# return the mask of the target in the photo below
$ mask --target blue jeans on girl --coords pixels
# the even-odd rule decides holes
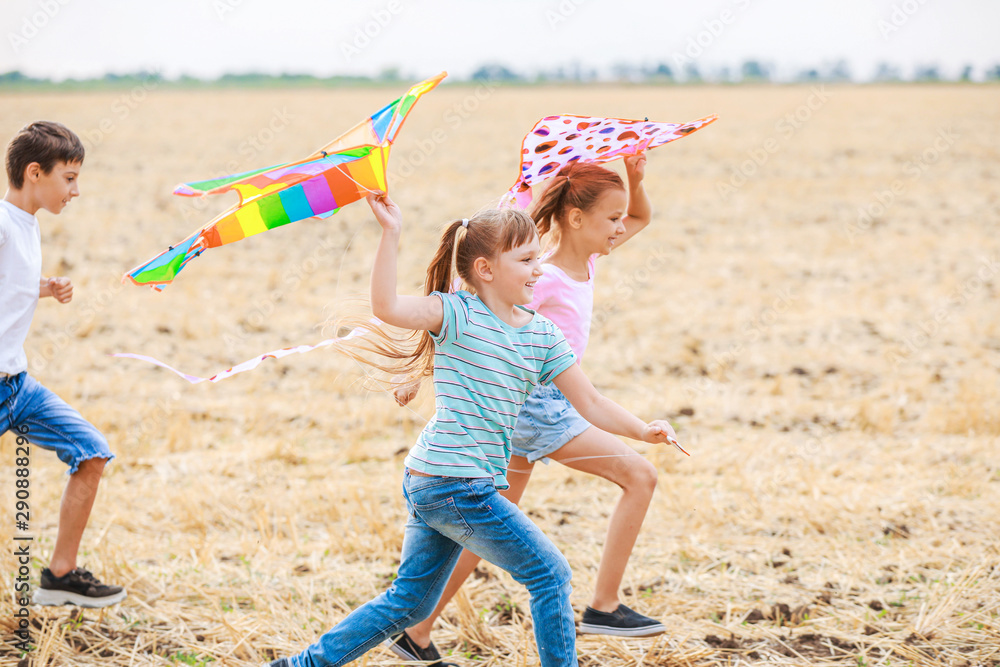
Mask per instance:
[[[379,644],[430,615],[436,605],[463,547],[504,569],[528,589],[535,636],[542,667],[577,667],[573,610],[569,600],[571,572],[566,559],[538,527],[514,505],[499,495],[491,478],[459,478],[415,476],[406,471],[402,488],[408,511],[398,575],[389,590],[354,611],[299,655],[288,659],[293,667],[333,667],[351,662]]]

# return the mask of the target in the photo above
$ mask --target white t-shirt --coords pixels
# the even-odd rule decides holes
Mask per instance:
[[[0,372],[14,375],[27,370],[27,358],[23,348],[39,298],[39,287],[42,263],[40,229],[37,220],[34,216],[6,201],[0,200]]]

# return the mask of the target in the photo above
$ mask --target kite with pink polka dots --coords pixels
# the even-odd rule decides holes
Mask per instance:
[[[531,187],[540,183],[555,175],[563,166],[577,160],[588,162],[603,163],[665,144],[688,135],[715,121],[718,116],[712,115],[682,124],[571,115],[559,115],[542,118],[525,137],[522,143],[520,173],[518,180],[503,199],[500,205],[527,208],[532,199]]]

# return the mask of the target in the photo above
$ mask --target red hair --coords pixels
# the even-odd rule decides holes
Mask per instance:
[[[558,239],[559,225],[564,220],[567,212],[575,208],[585,211],[590,209],[606,191],[613,189],[626,190],[623,181],[617,173],[593,163],[574,161],[562,168],[551,180],[547,188],[535,202],[530,211],[530,216],[535,222],[540,238],[553,231],[553,237]]]

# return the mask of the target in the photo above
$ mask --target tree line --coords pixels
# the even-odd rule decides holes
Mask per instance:
[[[919,65],[906,74],[899,65],[882,61],[869,76],[856,76],[845,61],[800,69],[793,73],[779,73],[774,66],[751,58],[736,68],[723,66],[707,69],[690,62],[681,67],[673,67],[666,62],[647,64],[617,63],[603,71],[576,63],[528,73],[518,71],[502,64],[482,64],[466,78],[451,77],[450,82],[472,82],[487,81],[512,84],[585,83],[684,84],[716,83],[800,83],[823,82],[839,83],[944,82],[1000,81],[1000,63],[976,72],[972,65],[965,65],[959,72],[948,75],[936,64]],[[126,73],[110,73],[88,78],[59,80],[28,75],[18,70],[0,73],[0,88],[80,88],[125,87],[152,82],[183,87],[327,86],[347,86],[392,84],[419,79],[417,74],[403,74],[399,68],[391,67],[373,75],[337,75],[324,77],[305,73],[289,73],[273,74],[261,72],[229,73],[213,78],[203,78],[185,75],[170,79],[155,71],[142,70]]]

